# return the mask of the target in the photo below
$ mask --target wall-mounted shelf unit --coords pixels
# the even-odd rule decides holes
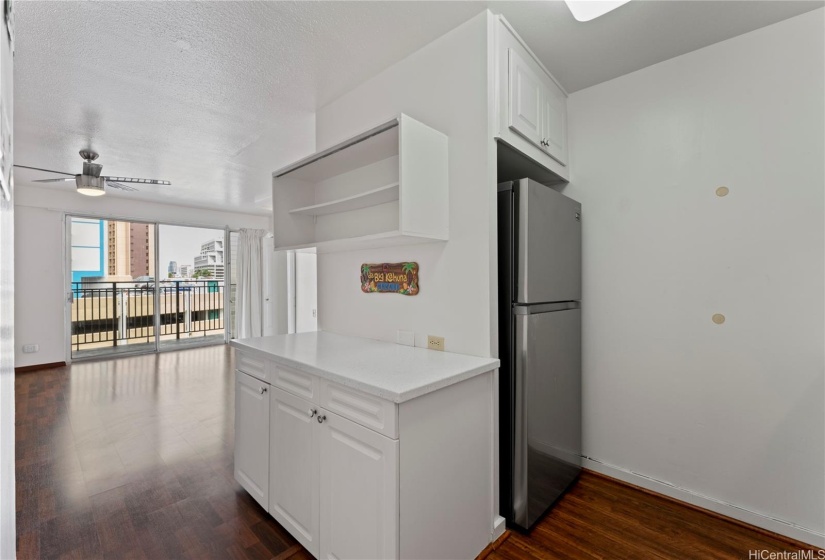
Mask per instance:
[[[448,141],[445,135],[401,113],[397,118],[301,160],[273,173],[273,207],[275,250],[315,247],[322,252],[448,240]]]

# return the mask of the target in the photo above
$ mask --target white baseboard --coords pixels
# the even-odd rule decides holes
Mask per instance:
[[[821,548],[825,548],[825,535],[793,524],[757,513],[681,488],[611,465],[606,464],[590,458],[583,457],[583,466],[588,469],[652,491],[672,498],[755,526]]]
[[[498,515],[494,520],[491,542],[495,542],[502,535],[503,535],[506,529],[506,519]]]

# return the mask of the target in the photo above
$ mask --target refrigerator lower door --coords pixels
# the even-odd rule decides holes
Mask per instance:
[[[528,530],[577,478],[581,468],[581,311],[575,301],[568,303],[518,307],[514,308],[515,336],[514,423],[513,499],[514,524]]]

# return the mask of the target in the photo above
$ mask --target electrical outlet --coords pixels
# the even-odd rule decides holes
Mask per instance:
[[[434,350],[443,351],[445,346],[445,341],[444,337],[440,337],[436,336],[428,335],[427,341],[428,345],[428,348]]]
[[[35,344],[30,344],[26,345],[23,345],[22,349],[23,353],[35,353],[39,351],[39,345]]]

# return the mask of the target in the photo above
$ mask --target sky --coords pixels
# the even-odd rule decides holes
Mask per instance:
[[[224,236],[224,230],[165,225],[161,224],[159,228],[159,254],[160,278],[166,277],[169,262],[173,260],[177,262],[179,267],[184,264],[193,265],[195,256],[200,254],[201,244],[216,238],[223,240]]]

